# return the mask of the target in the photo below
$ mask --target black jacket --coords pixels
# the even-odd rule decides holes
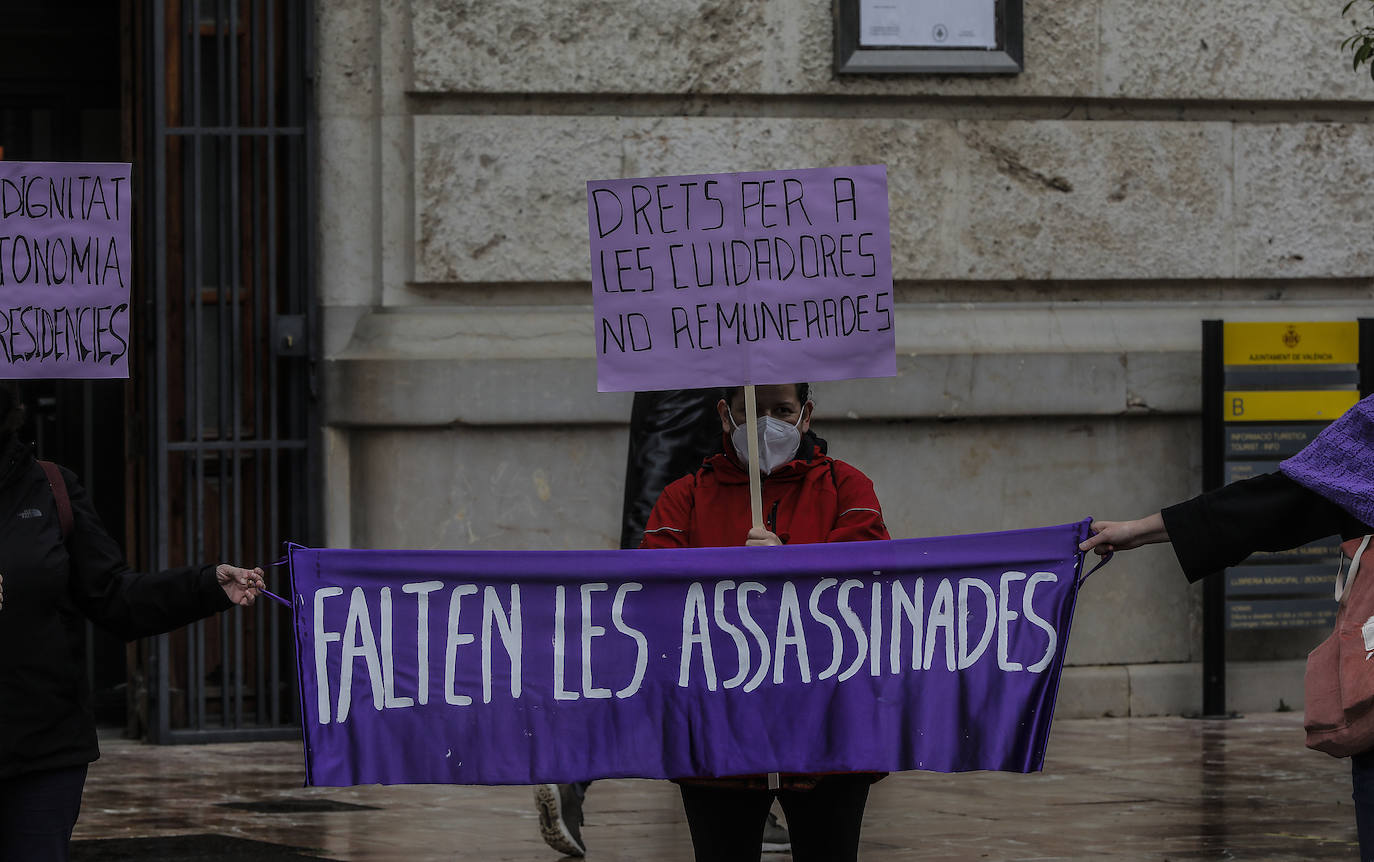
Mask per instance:
[[[0,610],[0,778],[33,771],[80,765],[97,759],[99,754],[81,646],[83,618],[127,639],[164,632],[232,606],[216,579],[213,566],[148,574],[131,572],[114,540],[104,530],[87,494],[70,471],[62,469],[72,507],[74,528],[63,542],[53,493],[40,466],[26,447],[12,437],[0,443],[0,572],[3,576],[4,605]]]
[[[1162,510],[1161,514],[1180,565],[1191,582],[1238,563],[1252,552],[1288,550],[1334,534],[1346,539],[1374,532],[1374,527],[1366,525],[1334,503],[1278,472],[1239,481]]]
[[[721,426],[716,406],[721,396],[721,389],[685,389],[635,393],[631,415],[622,518],[621,548],[639,548],[645,524],[661,492],[671,482],[700,468],[704,458],[721,451]]]

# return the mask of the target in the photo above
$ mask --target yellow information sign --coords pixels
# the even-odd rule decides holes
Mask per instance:
[[[1266,365],[1357,364],[1359,359],[1358,324],[1354,321],[1280,323],[1264,322],[1228,322],[1223,325],[1223,364],[1228,365]]]
[[[1224,420],[1229,422],[1296,421],[1333,421],[1359,401],[1359,392],[1350,390],[1281,391],[1229,390],[1224,392],[1223,409]]]

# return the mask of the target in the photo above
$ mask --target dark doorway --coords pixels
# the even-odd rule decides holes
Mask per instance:
[[[289,595],[286,572],[269,564],[281,556],[284,540],[311,544],[316,533],[314,356],[312,108],[309,63],[312,11],[308,0],[154,0],[135,5],[135,176],[146,202],[137,221],[147,282],[144,360],[135,373],[134,412],[147,429],[139,485],[148,491],[139,517],[149,564],[157,568],[220,561],[266,565],[270,590]],[[220,615],[145,644],[146,728],[157,742],[194,742],[277,737],[297,731],[298,711],[290,610],[264,600],[248,611]]]

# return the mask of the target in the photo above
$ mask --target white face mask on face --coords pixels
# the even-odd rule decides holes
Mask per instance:
[[[799,429],[802,415],[794,425],[767,415],[758,420],[759,456],[761,460],[760,470],[765,475],[794,459],[800,445],[801,433]],[[731,413],[731,423],[734,427],[731,433],[731,440],[740,462],[748,467],[748,448],[747,427],[736,424]]]

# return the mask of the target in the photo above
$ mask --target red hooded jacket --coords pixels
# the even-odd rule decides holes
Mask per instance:
[[[765,526],[787,544],[890,539],[872,483],[859,469],[825,455],[824,443],[809,432],[803,439],[797,458],[762,478],[762,500]],[[701,469],[666,486],[647,521],[642,548],[712,547],[744,546],[751,524],[748,479],[727,441],[727,452],[707,458]]]

